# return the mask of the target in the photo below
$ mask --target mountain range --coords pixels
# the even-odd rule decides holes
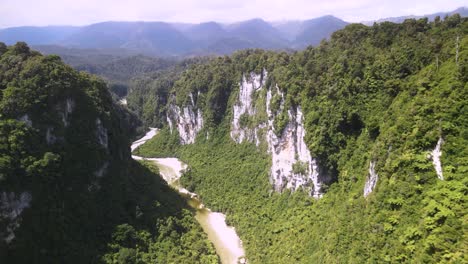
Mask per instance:
[[[82,28],[69,29],[56,27],[47,37],[58,42],[85,48],[59,47],[69,56],[43,55],[22,42],[8,46],[0,41],[0,263],[140,264],[159,263],[225,264],[356,263],[467,263],[468,181],[468,19],[457,14],[441,19],[413,19],[398,23],[351,24],[333,33],[328,41],[293,52],[247,49],[226,56],[187,58],[183,60],[138,55],[124,58],[126,50],[146,48],[171,54],[194,49],[192,43],[200,43],[200,52],[219,41],[232,49],[231,39],[245,46],[240,36],[266,49],[295,42],[306,23],[300,21],[275,24],[254,20],[228,25],[205,23],[201,25],[154,23],[101,23]],[[41,35],[27,34],[43,44],[47,39]],[[58,41],[65,30],[69,35]],[[278,32],[289,33],[272,38]],[[110,90],[123,97],[117,99]]]
[[[13,44],[19,41],[24,41],[31,45],[57,45],[71,48],[90,49],[123,49],[130,52],[161,56],[194,55],[227,54],[240,49],[253,48],[259,48],[275,50],[281,50],[316,45],[323,39],[329,38],[333,32],[345,27],[348,23],[333,16],[325,16],[303,21],[279,23],[270,23],[258,18],[231,24],[223,24],[215,22],[209,22],[197,24],[190,24],[155,22],[103,22],[80,27],[64,26],[30,27],[17,27],[0,30],[0,40],[8,44]]]
[[[24,41],[40,50],[54,50],[58,47],[36,47],[39,45],[44,46],[59,46],[77,49],[83,49],[112,50],[116,53],[128,53],[170,57],[175,56],[185,56],[229,54],[237,50],[249,48],[259,48],[273,50],[299,50],[311,45],[317,46],[323,39],[328,39],[332,33],[345,27],[348,23],[334,16],[328,15],[312,19],[275,22],[268,22],[258,18],[230,24],[224,24],[216,22],[207,22],[198,24],[155,22],[119,22],[111,21],[82,26],[13,27],[0,30],[0,41],[10,45],[20,41]],[[468,9],[463,7],[450,12],[427,15],[431,20],[438,16],[443,16],[459,12],[461,16],[468,16]],[[382,19],[375,22],[391,21],[399,23],[408,18],[419,18],[414,16]],[[368,24],[374,22],[363,22]]]

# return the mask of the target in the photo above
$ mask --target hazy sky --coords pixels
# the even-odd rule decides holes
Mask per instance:
[[[443,11],[450,11],[461,6],[468,6],[468,0],[168,0],[164,1],[160,0],[0,0],[0,27],[6,27],[28,25],[82,25],[104,21],[142,21],[200,22],[207,21],[232,22],[254,18],[262,18],[269,21],[299,19],[307,19],[329,14],[334,15],[350,22],[356,22],[393,16],[412,15],[420,15]]]

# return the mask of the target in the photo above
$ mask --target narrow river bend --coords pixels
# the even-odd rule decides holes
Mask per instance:
[[[233,227],[227,226],[224,214],[212,211],[204,206],[198,195],[189,191],[179,184],[179,179],[184,171],[188,166],[176,158],[145,158],[133,155],[132,158],[136,160],[145,160],[152,161],[158,166],[161,175],[167,183],[178,191],[187,201],[190,206],[196,210],[195,218],[199,223],[210,240],[213,244],[220,259],[223,264],[230,264],[247,263],[245,256],[245,252],[242,246],[242,242],[235,231]],[[143,137],[132,143],[131,150],[133,151],[155,136],[158,130],[150,127],[150,131]]]

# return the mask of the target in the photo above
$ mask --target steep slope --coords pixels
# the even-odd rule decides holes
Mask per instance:
[[[201,229],[196,223],[184,200],[161,180],[154,168],[134,162],[130,156],[129,139],[128,112],[114,103],[104,82],[84,73],[79,73],[62,63],[58,56],[43,56],[21,43],[8,47],[0,42],[0,263],[147,263],[154,261],[165,263],[172,261],[183,263],[217,263],[217,257]]]
[[[467,77],[468,20],[456,15],[442,21],[408,20],[401,24],[384,23],[370,27],[355,23],[333,34],[330,41],[293,55],[255,50],[249,50],[213,60],[208,64],[196,65],[181,75],[168,96],[167,109],[179,109],[168,113],[167,125],[154,139],[138,150],[141,155],[161,157],[167,155],[179,157],[191,167],[181,180],[183,184],[198,193],[210,208],[229,212],[229,221],[239,232],[250,263],[355,263],[378,262],[403,263],[464,262],[466,237],[464,226],[467,216],[466,198],[467,188]]]
[[[132,112],[136,113],[142,122],[144,127],[162,127],[166,120],[166,113],[167,109],[163,106],[167,105],[169,91],[180,76],[191,64],[200,64],[208,61],[208,58],[197,57],[192,59],[187,59],[179,62],[170,67],[136,77],[130,81],[129,89],[129,93],[127,97],[128,107]]]

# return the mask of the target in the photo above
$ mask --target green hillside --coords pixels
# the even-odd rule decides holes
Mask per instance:
[[[334,33],[330,41],[294,54],[249,50],[218,58],[206,64],[192,66],[177,79],[165,99],[169,104],[156,107],[157,111],[166,111],[174,105],[181,107],[190,106],[202,112],[203,126],[194,144],[180,145],[175,124],[172,135],[167,125],[158,136],[136,151],[142,156],[177,156],[189,164],[190,169],[182,178],[182,183],[199,194],[210,208],[228,213],[228,222],[235,226],[245,246],[249,263],[465,263],[467,254],[468,132],[468,34],[468,19],[455,15],[442,20],[437,18],[431,23],[427,19],[407,20],[401,25],[386,22],[369,27],[356,23]],[[325,179],[322,186],[323,198],[315,199],[301,191],[292,192],[287,189],[280,193],[273,191],[269,179],[270,156],[264,142],[257,147],[251,142],[236,143],[230,138],[231,122],[242,76],[252,72],[265,79],[264,69],[268,74],[266,89],[272,89],[277,85],[284,96],[284,107],[280,107],[280,98],[272,98],[272,107],[279,111],[274,120],[276,134],[281,136],[288,124],[288,111],[300,106],[304,114],[305,140]],[[258,128],[267,119],[264,113],[265,93],[265,89],[253,92],[252,97],[257,110],[255,114],[241,117],[242,127]],[[365,198],[363,194],[370,163],[374,163],[378,178],[376,188]],[[441,142],[443,180],[439,179],[431,160],[437,144]]]
[[[76,71],[61,62],[58,56],[43,56],[29,48],[25,43],[20,42],[10,47],[0,44],[0,263],[217,263],[218,259],[212,246],[193,217],[184,200],[160,178],[156,169],[149,164],[141,164],[131,160],[129,144],[131,132],[129,121],[133,118],[125,109],[113,102],[109,91],[103,81],[85,73]]]

